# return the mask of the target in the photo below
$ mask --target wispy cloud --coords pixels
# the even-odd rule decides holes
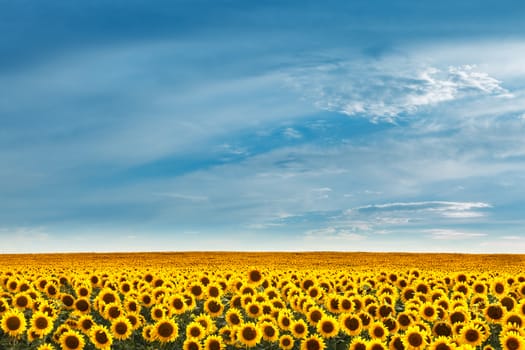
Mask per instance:
[[[401,211],[424,212],[433,212],[444,217],[453,218],[468,218],[484,216],[484,213],[471,211],[474,209],[484,209],[493,207],[489,203],[479,202],[464,202],[442,201],[421,201],[419,202],[398,202],[379,204],[373,204],[350,209],[348,213],[355,211],[364,212],[391,212]]]
[[[430,238],[436,240],[456,240],[472,238],[488,236],[484,233],[472,232],[461,231],[452,229],[428,229],[423,231],[430,234]]]
[[[366,236],[362,234],[356,233],[346,229],[339,229],[335,227],[326,227],[321,229],[309,230],[307,231],[304,236],[306,240],[316,240],[318,239],[327,240],[357,241],[365,240]]]
[[[342,113],[350,116],[359,115],[375,121],[383,120],[393,122],[401,115],[414,113],[422,108],[453,100],[460,99],[470,96],[489,95],[500,97],[513,97],[511,93],[503,87],[500,81],[480,70],[474,65],[462,65],[439,68],[408,59],[402,60],[397,57],[387,57],[380,61],[365,62],[359,61],[338,61],[320,64],[294,70],[288,80],[291,85],[303,93],[308,99],[312,99],[318,108]]]
[[[298,139],[302,138],[302,134],[297,130],[293,128],[289,127],[288,127],[283,131],[283,135],[289,138],[294,139]]]
[[[153,195],[162,197],[166,197],[176,199],[184,200],[192,202],[205,202],[209,200],[208,196],[192,195],[177,193],[165,192],[163,193],[153,193]]]

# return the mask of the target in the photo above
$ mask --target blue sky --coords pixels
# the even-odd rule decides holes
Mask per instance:
[[[437,251],[449,252],[525,252],[525,44],[525,4],[517,1],[437,1],[120,1],[0,1],[0,252],[236,250]]]

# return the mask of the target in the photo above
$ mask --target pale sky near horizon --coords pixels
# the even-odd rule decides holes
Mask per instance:
[[[298,251],[307,250],[525,253],[525,25],[525,3],[514,1],[296,1],[68,1],[0,1],[0,253],[21,252],[233,250]]]

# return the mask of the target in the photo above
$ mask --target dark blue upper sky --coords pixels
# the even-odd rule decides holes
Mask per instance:
[[[523,252],[525,247],[524,221],[521,214],[525,209],[525,67],[522,61],[525,50],[525,2],[451,1],[432,2],[410,1],[109,1],[0,1],[0,208],[0,252],[125,250],[343,250]]]

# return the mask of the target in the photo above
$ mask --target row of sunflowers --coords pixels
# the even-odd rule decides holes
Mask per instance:
[[[74,350],[89,349],[180,349],[188,350],[267,349],[321,350],[326,349],[375,350],[428,349],[435,350],[484,349],[525,350],[525,273],[521,274],[519,269],[451,272],[428,265],[406,269],[382,265],[348,266],[339,263],[335,269],[321,263],[310,268],[276,263],[268,264],[254,264],[250,267],[228,263],[228,255],[221,256],[226,260],[219,264],[153,264],[147,261],[138,265],[135,257],[124,264],[121,258],[118,264],[97,265],[95,256],[86,264],[86,256],[63,255],[64,263],[50,265],[38,260],[18,265],[0,264],[0,349]]]

